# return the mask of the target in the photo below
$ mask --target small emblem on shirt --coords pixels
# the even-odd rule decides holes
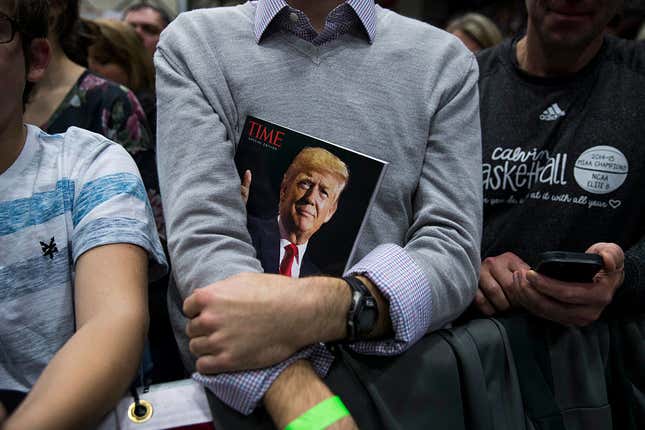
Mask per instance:
[[[574,177],[579,186],[586,191],[595,194],[607,194],[617,190],[623,184],[627,178],[629,173],[629,163],[625,155],[617,148],[610,146],[602,145],[590,148],[584,151],[575,162],[574,169]],[[618,208],[615,201],[611,208]]]
[[[567,114],[562,110],[557,103],[554,103],[542,113],[539,118],[543,121],[554,121],[561,117],[565,116]]]
[[[48,243],[50,244],[40,241],[41,248],[43,253],[43,256],[48,257],[49,255],[50,259],[54,259],[54,254],[58,252],[57,246],[55,242],[55,238],[53,236]]]

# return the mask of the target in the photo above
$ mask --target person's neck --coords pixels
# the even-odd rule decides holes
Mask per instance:
[[[327,15],[336,7],[340,4],[345,2],[342,0],[322,0],[318,1],[302,0],[287,0],[287,3],[291,6],[301,11],[306,15],[317,32],[319,32],[323,29]]]
[[[13,118],[5,124],[0,124],[0,174],[1,174],[8,170],[18,158],[24,146],[27,133],[26,128],[22,122],[22,111],[20,111],[18,115],[13,115]],[[22,109],[21,105],[19,108]]]
[[[556,48],[544,45],[536,34],[532,33],[529,28],[526,35],[516,44],[516,56],[520,69],[533,76],[546,77],[552,77],[572,75],[584,68],[596,55],[602,47],[603,39],[602,35],[595,39],[583,49],[578,49]]]
[[[48,67],[42,79],[34,87],[24,115],[24,122],[44,126],[51,117],[84,72],[84,68],[73,62],[67,57],[58,43],[56,43],[56,36],[51,37],[52,57]]]
[[[52,56],[48,67],[43,77],[34,88],[34,97],[37,97],[39,92],[50,92],[62,87],[70,87],[75,84],[79,77],[85,70],[83,67],[75,63],[68,58],[60,46],[55,40],[55,37],[51,37],[51,48]]]

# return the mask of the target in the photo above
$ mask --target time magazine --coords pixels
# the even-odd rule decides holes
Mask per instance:
[[[250,184],[247,203],[248,226],[258,258],[267,273],[284,273],[280,256],[281,240],[297,245],[296,258],[300,266],[299,277],[317,274],[340,276],[348,267],[361,232],[382,179],[387,163],[339,145],[249,115],[246,120],[237,148],[235,160],[238,172],[244,185],[245,172],[250,172]]]

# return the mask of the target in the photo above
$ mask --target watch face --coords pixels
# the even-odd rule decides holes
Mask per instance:
[[[352,303],[349,309],[347,326],[348,340],[353,341],[357,340],[372,332],[378,319],[378,310],[376,302],[369,290],[360,279],[353,277],[343,278],[347,283],[352,293]]]
[[[363,296],[361,302],[362,302],[357,316],[358,324],[358,332],[361,334],[367,334],[371,332],[374,328],[376,324],[378,317],[378,311],[376,303],[373,297],[369,296]]]

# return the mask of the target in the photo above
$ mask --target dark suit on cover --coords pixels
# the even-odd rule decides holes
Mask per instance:
[[[277,218],[265,219],[252,216],[248,216],[247,223],[247,227],[251,236],[254,248],[256,249],[257,257],[260,261],[265,272],[279,274],[280,256],[280,233]],[[301,259],[300,270],[300,277],[321,274],[320,270],[310,259],[306,251],[305,254]]]

